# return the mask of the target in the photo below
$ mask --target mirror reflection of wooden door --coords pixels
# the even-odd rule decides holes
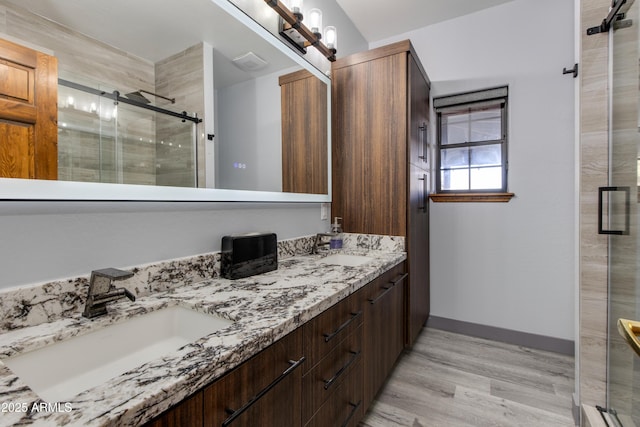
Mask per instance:
[[[327,101],[327,85],[306,70],[301,70],[280,77],[282,112],[281,122],[282,126],[282,191],[287,192],[317,194],[328,194],[328,188]]]
[[[5,40],[0,39],[0,177],[16,178],[57,179],[57,58]]]

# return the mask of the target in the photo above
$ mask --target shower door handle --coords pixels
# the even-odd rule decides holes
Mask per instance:
[[[619,333],[625,340],[630,347],[635,351],[638,356],[640,356],[640,341],[637,336],[640,334],[640,322],[621,318],[619,318],[617,324],[617,328]]]
[[[598,234],[619,235],[630,235],[630,187],[626,186],[615,186],[613,187],[598,187]],[[604,222],[603,218],[604,212],[604,193],[609,192],[616,192],[621,191],[625,193],[625,212],[624,216],[625,224],[623,230],[604,229]]]

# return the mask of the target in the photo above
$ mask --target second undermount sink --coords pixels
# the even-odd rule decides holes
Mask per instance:
[[[72,397],[83,391],[90,389],[145,363],[169,354],[188,344],[230,325],[231,321],[214,316],[197,312],[180,306],[173,306],[131,318],[84,335],[71,338],[46,347],[6,359],[2,361],[36,393],[45,401],[52,402],[68,401]]]
[[[339,253],[329,255],[321,259],[321,262],[334,265],[349,266],[359,266],[370,262],[373,258],[365,256]]]

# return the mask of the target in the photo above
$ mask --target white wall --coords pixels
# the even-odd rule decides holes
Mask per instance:
[[[108,267],[119,268],[220,250],[222,235],[254,231],[274,231],[280,240],[328,230],[329,221],[320,221],[320,204],[199,203],[111,202],[0,202],[0,289],[89,274],[91,270]]]
[[[216,188],[268,191],[282,191],[282,161],[281,94],[278,77],[290,71],[282,70],[277,72],[217,90],[217,152],[218,158],[216,163],[217,175]],[[246,167],[240,168],[234,167],[237,162]]]
[[[574,82],[571,76],[562,75],[563,67],[572,67],[574,57],[574,28],[573,0],[516,0],[509,3],[374,43],[371,48],[407,38],[411,40],[432,82],[432,96],[436,96],[509,84],[509,190],[517,196],[506,204],[480,203],[431,203],[431,314],[435,316],[565,339],[574,339],[574,270],[576,259],[574,244],[574,201],[577,196],[574,181]]]

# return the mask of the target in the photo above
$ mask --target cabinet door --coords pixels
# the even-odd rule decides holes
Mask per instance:
[[[391,270],[370,284],[366,302],[367,308],[365,312],[364,353],[365,370],[364,387],[364,408],[368,407],[387,378],[403,348],[404,340],[404,289],[407,276],[404,272],[404,266],[402,265]]]
[[[259,426],[270,427],[290,426],[295,427],[301,424],[301,366],[304,362],[302,351],[301,331],[297,330],[272,345],[211,385],[204,389],[204,427],[252,427]]]
[[[406,244],[408,249],[408,265],[409,275],[406,299],[407,299],[407,322],[406,345],[411,346],[417,337],[428,318],[430,310],[429,263],[429,206],[428,191],[430,187],[430,176],[426,171],[414,165],[410,165],[408,219],[409,231]]]
[[[343,218],[343,230],[347,232],[405,236],[406,232],[407,120],[407,52],[402,52],[332,70],[333,103],[332,107],[333,127],[333,197],[332,214]]]
[[[423,169],[428,170],[432,161],[429,157],[429,137],[431,130],[429,124],[429,98],[430,94],[428,84],[419,67],[412,55],[408,55],[409,85],[409,122],[408,126],[409,146],[409,162]]]
[[[184,400],[160,415],[151,421],[145,424],[145,427],[201,427],[203,424],[203,393],[200,391],[189,397]]]

